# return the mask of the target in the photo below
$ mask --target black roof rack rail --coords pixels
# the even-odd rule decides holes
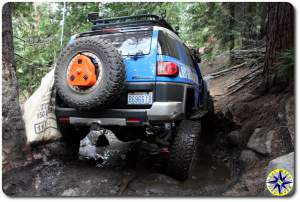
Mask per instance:
[[[154,25],[164,27],[178,34],[176,30],[173,29],[171,25],[164,20],[165,19],[156,15],[145,15],[127,16],[121,17],[107,18],[103,18],[99,17],[97,13],[92,13],[88,15],[88,20],[93,23],[92,30],[99,30],[107,28],[116,28],[134,26],[147,26]]]

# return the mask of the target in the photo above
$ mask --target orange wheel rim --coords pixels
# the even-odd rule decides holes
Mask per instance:
[[[90,87],[94,85],[95,85],[97,79],[96,76],[96,68],[91,59],[87,56],[81,54],[77,54],[72,60],[70,65],[71,65],[67,79],[69,85],[76,87]]]

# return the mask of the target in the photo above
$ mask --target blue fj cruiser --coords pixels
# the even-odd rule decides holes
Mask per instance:
[[[194,49],[190,49],[181,41],[176,32],[163,18],[153,15],[146,15],[110,18],[100,18],[94,13],[87,18],[93,23],[92,31],[78,34],[72,37],[69,43],[62,53],[55,70],[56,107],[56,113],[59,126],[66,141],[78,148],[79,141],[91,130],[97,130],[101,128],[110,129],[121,141],[129,141],[135,139],[140,139],[150,144],[147,148],[151,154],[168,153],[165,162],[165,172],[170,175],[180,180],[185,180],[188,176],[198,139],[201,132],[201,120],[205,115],[213,112],[213,103],[201,74],[199,66],[200,58]]]

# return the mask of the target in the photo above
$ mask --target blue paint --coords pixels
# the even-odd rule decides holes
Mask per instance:
[[[194,67],[190,66],[183,44],[182,44],[178,40],[176,46],[179,53],[180,59],[168,56],[162,55],[157,55],[158,35],[158,31],[153,31],[152,34],[151,46],[150,53],[146,55],[134,56],[123,56],[126,69],[126,82],[168,82],[181,83],[193,85],[195,98],[195,106],[203,105],[203,96],[201,96],[201,89],[199,89],[199,83],[202,78],[200,69],[197,63],[194,60]],[[156,66],[158,61],[164,61],[173,62],[177,64],[179,68],[180,72],[178,76],[174,77],[156,76]]]

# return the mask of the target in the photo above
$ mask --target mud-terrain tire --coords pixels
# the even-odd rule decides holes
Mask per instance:
[[[55,84],[59,97],[70,107],[76,108],[80,110],[88,110],[94,108],[104,108],[113,103],[119,96],[123,90],[125,78],[125,66],[123,62],[122,57],[116,48],[107,40],[93,39],[85,37],[77,39],[74,43],[69,44],[62,53],[55,69]],[[68,67],[73,58],[77,55],[84,52],[93,53],[101,62],[101,67],[98,67],[102,72],[94,87],[88,92],[79,92],[71,88],[68,83],[67,78]]]
[[[176,128],[173,134],[174,137],[170,147],[170,154],[168,159],[166,163],[166,174],[167,174],[177,179],[182,181],[188,178],[198,143],[199,138],[201,134],[201,122],[199,121],[183,120]]]
[[[81,140],[88,134],[89,130],[89,128],[85,127],[87,128],[81,127],[83,128],[76,128],[68,124],[58,124],[58,127],[62,135],[62,140],[65,144],[67,151],[71,159],[77,159],[80,145],[80,140]]]

